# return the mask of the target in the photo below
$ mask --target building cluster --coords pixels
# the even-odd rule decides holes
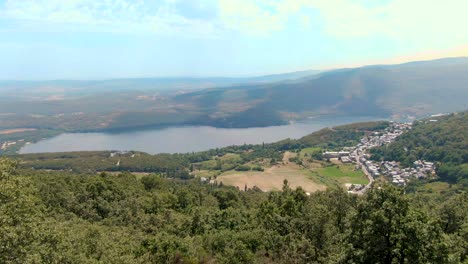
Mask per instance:
[[[109,156],[111,158],[115,157],[116,156],[120,156],[125,155],[130,152],[126,151],[112,151]]]
[[[16,142],[12,141],[6,141],[8,142],[4,142],[0,144],[0,148],[1,150],[5,150],[9,147],[16,144]]]
[[[323,157],[326,158],[338,158],[342,159],[343,158],[347,158],[350,154],[350,152],[349,151],[345,151],[333,152],[327,151],[323,153]]]
[[[324,158],[338,158],[344,163],[352,163],[356,164],[356,167],[362,169],[366,175],[369,175],[374,178],[384,176],[391,178],[391,182],[398,185],[405,185],[409,178],[422,178],[435,173],[435,167],[433,163],[421,160],[415,161],[412,168],[401,168],[399,163],[394,161],[387,161],[379,162],[370,160],[369,149],[392,143],[396,138],[406,131],[411,129],[412,125],[411,123],[406,123],[390,122],[390,125],[384,130],[380,132],[374,132],[364,136],[356,146],[352,147],[343,148],[343,150],[338,152],[324,152],[323,154]]]
[[[1,143],[0,141],[0,150],[5,150],[10,147],[16,145],[17,143],[24,142],[24,139],[20,139],[22,140],[14,141],[8,141]]]
[[[399,163],[392,161],[386,161],[382,162],[380,167],[383,174],[391,178],[393,183],[397,185],[405,185],[409,178],[424,178],[430,175],[435,175],[435,168],[434,163],[420,160],[414,162],[413,167],[404,168],[400,168]]]
[[[351,193],[362,192],[366,187],[366,185],[362,184],[346,184],[346,186],[350,194]]]

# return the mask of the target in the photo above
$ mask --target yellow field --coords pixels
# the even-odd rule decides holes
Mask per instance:
[[[226,172],[217,177],[217,182],[223,182],[224,185],[238,186],[242,191],[246,184],[249,189],[255,186],[264,191],[281,190],[284,179],[288,180],[290,187],[294,189],[300,186],[307,192],[314,192],[320,190],[325,190],[326,186],[315,181],[310,177],[306,171],[296,164],[288,161],[289,158],[294,156],[294,153],[286,152],[283,159],[284,165],[278,165],[268,168],[266,168],[264,172],[252,171],[242,172],[232,171]]]
[[[10,134],[23,132],[34,131],[37,129],[31,128],[19,128],[17,129],[12,129],[4,130],[0,130],[0,135],[5,134]]]
[[[297,156],[298,154],[291,152],[285,152],[281,164],[270,167],[264,167],[264,172],[256,171],[228,171],[219,175],[216,180],[226,185],[236,186],[243,190],[246,184],[249,189],[255,186],[264,191],[279,190],[282,188],[284,179],[288,180],[289,184],[292,188],[301,187],[308,192],[314,192],[320,190],[324,190],[328,187],[346,186],[352,184],[367,184],[368,180],[362,171],[356,170],[352,164],[343,164],[338,160],[336,164],[319,161],[313,161],[304,157],[303,152],[299,153],[299,157],[302,162],[302,166],[288,160]]]

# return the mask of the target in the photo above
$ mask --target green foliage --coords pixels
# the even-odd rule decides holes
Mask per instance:
[[[146,190],[151,190],[162,184],[161,180],[159,176],[154,174],[152,175],[143,176],[141,179],[141,183],[142,182]]]
[[[78,172],[124,171],[135,172],[152,172],[163,173],[166,177],[179,178],[188,177],[188,171],[190,163],[187,155],[177,154],[163,154],[151,155],[139,152],[130,152],[111,156],[111,152],[107,151],[92,151],[88,152],[83,152],[48,153],[17,155],[24,162],[20,164],[20,168],[46,169],[53,170],[68,170]]]
[[[0,157],[0,180],[2,180],[9,179],[12,175],[14,172],[18,164],[18,162],[13,160],[2,157]]]
[[[302,138],[297,141],[302,144],[309,147],[317,147],[331,149],[341,148],[347,146],[353,146],[359,143],[359,140],[364,136],[366,132],[380,130],[385,128],[388,126],[388,122],[382,121],[377,122],[372,122],[356,123],[347,125],[339,126],[332,128],[326,128],[313,133]]]
[[[0,263],[29,263],[34,262],[40,252],[40,245],[38,240],[42,229],[41,222],[41,214],[39,201],[35,195],[31,182],[27,179],[12,177],[16,164],[16,162],[1,158],[0,161],[0,254]]]
[[[239,166],[238,166],[234,169],[237,171],[249,171],[251,170],[250,166],[246,165],[241,165]]]
[[[426,213],[416,209],[412,209],[409,200],[403,196],[403,190],[397,189],[395,187],[385,186],[384,189],[373,189],[366,195],[366,199],[359,202],[356,209],[357,211],[351,223],[351,232],[349,236],[349,241],[353,244],[349,254],[350,259],[358,263],[447,263],[446,249],[443,243],[442,231],[435,221],[431,220]]]
[[[251,169],[254,171],[265,171],[263,170],[265,169],[260,166],[253,166]]]
[[[255,190],[240,191],[235,188],[206,184],[194,179],[185,180],[164,178],[153,173],[140,178],[128,173],[114,174],[79,174],[61,171],[51,172],[23,170],[14,171],[14,162],[2,159],[0,165],[2,175],[10,175],[0,179],[0,263],[395,263],[459,263],[467,260],[467,198],[465,193],[456,194],[444,199],[434,195],[430,196],[406,195],[403,190],[390,186],[375,188],[363,196],[351,195],[340,189],[333,189],[308,195],[300,188],[293,190],[285,180],[282,191],[266,193]]]

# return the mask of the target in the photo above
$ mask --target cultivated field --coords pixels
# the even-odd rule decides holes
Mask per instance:
[[[302,161],[302,166],[288,160],[297,156],[297,153],[285,152],[283,159],[281,164],[266,168],[263,172],[257,171],[228,171],[223,173],[217,177],[217,181],[227,185],[236,186],[243,190],[246,186],[249,188],[256,186],[264,191],[281,190],[284,179],[288,180],[289,184],[292,188],[301,187],[308,192],[314,192],[320,190],[324,190],[330,186],[344,186],[352,184],[367,184],[368,180],[362,171],[356,170],[352,164],[343,164],[340,162],[336,164],[318,161],[306,161],[308,160],[302,152],[298,156]]]
[[[246,185],[249,188],[256,186],[264,191],[281,190],[284,179],[288,180],[290,187],[293,188],[301,187],[308,192],[314,192],[320,190],[325,190],[326,186],[316,182],[302,170],[291,165],[286,165],[284,166],[275,166],[267,169],[263,172],[252,171],[244,172],[236,172],[230,171],[218,176],[217,181],[227,185],[236,186],[243,190]]]
[[[283,164],[273,166],[269,168],[266,168],[264,172],[254,171],[241,172],[233,171],[226,172],[217,177],[217,181],[227,185],[236,186],[243,190],[247,184],[248,189],[256,186],[264,191],[281,190],[284,179],[288,180],[290,187],[294,188],[301,187],[308,192],[314,192],[320,190],[325,190],[326,186],[315,181],[306,170],[302,168],[298,165],[292,162],[289,162],[289,158],[294,157],[295,153],[285,152],[283,160]]]
[[[34,131],[37,129],[29,128],[19,128],[17,129],[12,129],[4,130],[0,130],[0,135],[9,134],[24,132],[30,131]]]

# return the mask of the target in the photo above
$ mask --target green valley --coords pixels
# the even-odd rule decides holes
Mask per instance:
[[[299,263],[376,263],[385,258],[390,262],[411,263],[462,263],[468,259],[466,243],[468,212],[466,174],[458,174],[456,184],[443,174],[434,178],[411,180],[404,187],[394,186],[384,177],[376,178],[365,192],[346,192],[350,185],[368,185],[368,179],[360,169],[342,159],[325,157],[332,151],[351,148],[366,138],[400,125],[387,122],[365,122],[324,129],[297,140],[285,140],[271,144],[235,146],[194,153],[149,155],[141,152],[85,152],[26,154],[0,158],[0,193],[1,247],[0,262],[7,263]],[[399,145],[412,146],[420,153],[434,145],[425,143],[426,135],[433,135],[432,140],[454,147],[446,148],[446,156],[438,161],[465,167],[466,160],[455,164],[451,158],[466,156],[466,149],[457,141],[466,123],[466,112],[436,118],[437,122],[422,120],[385,147],[370,149],[377,160],[389,158]],[[402,157],[402,163],[413,160]],[[438,164],[440,173],[445,164]]]

